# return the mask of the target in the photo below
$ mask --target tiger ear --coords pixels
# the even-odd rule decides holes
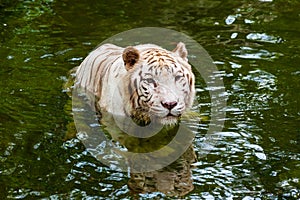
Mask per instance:
[[[187,57],[188,53],[184,43],[180,42],[179,42],[176,47],[172,52],[176,53],[178,55],[183,59],[186,61],[188,61]]]
[[[138,50],[133,47],[130,46],[126,48],[125,49],[123,52],[122,56],[125,66],[125,67],[127,71],[133,68],[134,64],[139,60],[139,54]]]

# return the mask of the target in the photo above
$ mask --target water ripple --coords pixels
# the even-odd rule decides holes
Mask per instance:
[[[269,60],[273,60],[278,58],[282,56],[283,56],[283,54],[276,52],[271,52],[265,49],[258,49],[250,47],[243,46],[238,50],[233,50],[232,53],[234,57],[236,57],[246,59],[252,59]]]

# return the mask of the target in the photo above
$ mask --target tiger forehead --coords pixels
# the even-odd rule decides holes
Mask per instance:
[[[148,64],[152,64],[156,62],[160,65],[175,63],[175,61],[173,57],[172,57],[168,51],[161,49],[151,49],[147,51],[143,54],[143,59],[145,59],[146,60]]]

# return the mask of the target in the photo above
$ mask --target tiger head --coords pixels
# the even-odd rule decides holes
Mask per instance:
[[[124,101],[126,106],[125,110],[132,118],[146,123],[146,124],[153,120],[164,125],[176,124],[179,118],[185,110],[191,107],[194,99],[195,92],[194,83],[195,79],[191,67],[188,62],[187,55],[187,51],[184,44],[180,42],[173,51],[169,51],[155,45],[140,45],[133,47],[127,47],[123,52],[122,56],[127,73],[126,77],[127,83],[124,84],[124,91],[126,94],[127,99]]]

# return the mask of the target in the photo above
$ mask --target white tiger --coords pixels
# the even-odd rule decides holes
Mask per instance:
[[[105,111],[117,115],[131,117],[139,122],[147,124],[154,120],[164,125],[169,125],[177,123],[182,113],[192,106],[195,94],[195,79],[191,67],[188,62],[186,46],[180,42],[173,51],[166,50],[156,45],[150,44],[131,46],[124,48],[116,46],[112,44],[105,44],[97,48],[88,55],[77,69],[76,74],[76,84],[93,93],[97,98],[97,105],[101,111]]]

